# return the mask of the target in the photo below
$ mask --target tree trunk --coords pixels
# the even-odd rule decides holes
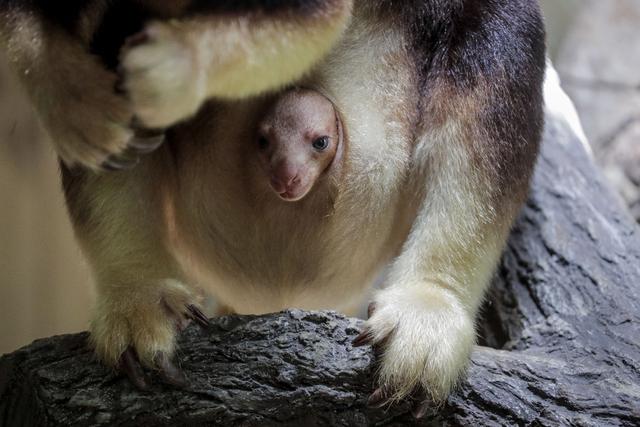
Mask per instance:
[[[543,147],[529,200],[519,218],[498,271],[480,322],[481,344],[473,354],[467,378],[439,411],[421,422],[425,425],[603,425],[640,426],[640,232],[613,192],[609,190],[583,146],[563,121],[549,116]],[[162,385],[156,377],[152,392],[138,392],[126,380],[98,364],[86,344],[87,333],[43,339],[0,359],[0,425],[64,426],[105,425],[241,425],[248,426],[281,425],[405,425],[412,422],[408,402],[386,409],[368,409],[365,401],[373,389],[375,359],[370,348],[352,348],[351,342],[362,326],[361,321],[330,313],[312,313],[293,310],[265,316],[230,316],[217,319],[207,334],[190,326],[182,336],[178,358],[192,384],[184,391]]]

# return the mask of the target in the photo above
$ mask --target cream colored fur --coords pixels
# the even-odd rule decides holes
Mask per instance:
[[[292,20],[286,15],[276,18],[258,15],[242,16],[207,17],[151,23],[146,30],[149,40],[144,44],[125,51],[122,58],[122,65],[128,78],[126,83],[136,114],[147,126],[157,128],[165,127],[195,114],[202,103],[209,98],[243,98],[279,88],[301,77],[314,64],[327,53],[341,35],[349,20],[352,1],[343,1],[334,12],[320,19]]]
[[[464,127],[471,123],[460,123],[468,118],[452,116],[438,128],[430,129],[419,141],[415,151],[415,161],[424,165],[425,169],[413,169],[412,184],[426,190],[410,233],[400,254],[391,265],[387,279],[388,287],[376,293],[374,300],[376,309],[368,324],[375,342],[384,344],[385,349],[379,371],[380,383],[394,393],[395,400],[405,396],[418,386],[427,391],[435,402],[441,401],[450,391],[467,365],[475,338],[474,321],[486,287],[502,251],[514,209],[508,210],[500,216],[490,210],[491,192],[485,177],[473,175],[474,165],[467,150],[468,141]]]
[[[184,310],[185,304],[199,302],[201,288],[212,293],[220,303],[239,313],[265,313],[289,307],[348,310],[363,299],[375,277],[385,265],[390,267],[386,288],[375,294],[376,310],[367,324],[375,341],[385,346],[379,373],[381,383],[399,399],[420,385],[438,402],[446,396],[465,369],[474,340],[474,319],[485,289],[500,254],[517,203],[496,212],[489,176],[475,162],[471,147],[484,136],[474,132],[475,108],[482,108],[482,89],[456,100],[436,91],[422,108],[438,119],[421,128],[417,78],[404,34],[373,17],[365,1],[359,1],[350,15],[350,3],[329,21],[337,25],[306,28],[305,23],[237,19],[176,21],[150,24],[147,42],[129,47],[122,57],[135,112],[150,126],[163,126],[191,118],[173,131],[174,144],[145,159],[134,171],[93,176],[83,186],[81,198],[92,220],[77,226],[78,236],[94,268],[99,293],[91,332],[98,354],[112,366],[126,347],[132,344],[143,362],[152,367],[159,352],[173,354],[176,332],[170,314]],[[319,91],[332,100],[344,122],[345,140],[341,160],[304,200],[293,204],[279,201],[259,174],[255,152],[255,125],[264,109],[265,98],[246,98],[293,82]],[[442,113],[437,104],[443,100],[457,107]],[[193,118],[204,100],[217,97]],[[308,70],[327,50],[330,54]]]

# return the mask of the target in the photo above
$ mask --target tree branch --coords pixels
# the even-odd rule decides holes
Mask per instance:
[[[482,343],[499,349],[477,347],[466,379],[439,412],[421,422],[426,425],[435,421],[447,425],[608,425],[635,426],[640,424],[640,236],[636,224],[604,182],[581,144],[562,122],[550,117],[530,198],[515,227],[483,313],[481,324]],[[411,422],[408,403],[385,409],[367,409],[365,401],[373,389],[375,358],[369,348],[352,348],[350,343],[361,327],[361,321],[330,313],[311,313],[294,310],[260,317],[234,316],[219,318],[207,333],[188,327],[181,339],[178,360],[192,382],[186,391],[163,386],[156,377],[152,392],[138,392],[124,379],[98,364],[86,344],[86,333],[43,339],[0,359],[0,425],[77,425],[276,425],[405,425]]]

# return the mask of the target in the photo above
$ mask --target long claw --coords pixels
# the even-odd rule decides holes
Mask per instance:
[[[128,142],[126,150],[119,154],[108,157],[101,165],[102,169],[108,171],[118,171],[130,169],[137,165],[140,161],[140,155],[145,155],[151,153],[160,147],[163,143],[165,139],[163,134],[151,133],[144,133],[137,135]]]
[[[165,353],[162,353],[156,357],[156,363],[159,369],[159,372],[164,381],[169,384],[181,388],[185,388],[188,384],[188,380],[183,371],[174,365]]]
[[[133,139],[128,142],[128,148],[133,150],[139,154],[148,154],[154,151],[162,145],[164,141],[164,134],[152,136],[141,136],[137,134]]]
[[[191,304],[191,305],[187,306],[188,312],[187,316],[194,321],[204,329],[208,329],[211,325],[211,324],[207,316],[195,305]]]
[[[101,165],[102,169],[109,171],[119,171],[132,168],[139,162],[139,158],[136,156],[132,157],[122,156],[110,156]]]
[[[138,361],[135,351],[132,347],[129,347],[121,354],[118,366],[120,370],[124,372],[135,387],[141,390],[148,390],[149,386],[145,375]]]
[[[371,318],[374,313],[376,309],[376,304],[375,302],[371,302],[368,306],[367,311],[367,317],[370,318]]]
[[[387,404],[389,397],[387,391],[381,387],[375,390],[370,396],[367,401],[367,404],[369,407],[378,408],[385,406]]]
[[[430,412],[432,408],[432,404],[431,400],[427,399],[418,403],[413,407],[411,412],[414,419],[418,420],[423,418]]]
[[[372,337],[369,329],[368,328],[364,330],[352,341],[352,346],[355,347],[359,347],[367,345],[371,343],[372,339]]]

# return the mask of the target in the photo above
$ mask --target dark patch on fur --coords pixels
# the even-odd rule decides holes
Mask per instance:
[[[179,129],[171,128],[166,133],[164,146],[169,155],[172,166],[174,171],[178,171],[180,163],[181,163],[180,152],[178,145],[180,140]]]
[[[148,14],[141,5],[132,0],[115,0],[110,3],[89,47],[90,52],[99,56],[108,68],[113,69],[117,67],[120,49],[127,37],[141,30]],[[0,0],[0,9],[9,9],[13,8],[33,11],[56,27],[64,30],[75,37],[78,33],[80,18],[87,12],[87,8],[94,7],[91,0]]]
[[[209,12],[218,13],[242,13],[258,11],[268,14],[274,14],[286,12],[306,16],[324,12],[333,8],[342,1],[340,0],[219,0],[215,1],[207,0],[192,0],[191,5],[188,9],[191,13]]]
[[[89,172],[81,168],[77,168],[69,169],[64,163],[60,161],[60,169],[62,181],[62,185],[66,203],[69,214],[74,227],[84,226],[89,222],[90,216],[88,205],[83,199],[82,192],[88,176]]]
[[[540,63],[544,71],[544,29],[538,4],[529,0],[408,0],[400,2],[393,0],[378,0],[376,4],[381,20],[393,20],[395,26],[406,29],[416,64],[424,83],[431,77],[444,77],[460,88],[473,88],[479,77],[489,78],[503,67],[510,71],[524,71],[527,79],[530,73],[539,74]]]
[[[119,63],[119,59],[120,51],[127,38],[139,32],[143,29],[144,25],[152,16],[151,12],[139,4],[131,1],[122,0],[118,0],[111,3],[104,16],[93,37],[90,48],[91,52],[99,56],[109,69],[115,70]]]
[[[90,0],[5,0],[0,2],[0,8],[4,9],[16,7],[15,8],[32,10],[39,14],[44,18],[62,28],[72,34],[76,33],[78,22]]]
[[[475,138],[470,147],[477,163],[492,182],[497,200],[514,200],[524,198],[533,169],[543,126],[543,85],[545,66],[544,27],[538,3],[527,0],[409,0],[401,2],[390,0],[379,0],[377,4],[380,16],[395,20],[394,25],[404,27],[411,41],[411,51],[420,80],[421,103],[432,102],[429,90],[435,81],[446,84],[455,94],[457,99],[467,96],[482,104],[476,117],[462,118],[470,121],[466,125]],[[421,105],[421,110],[426,111],[425,105]],[[449,111],[457,111],[452,105]]]
[[[462,91],[473,90],[476,84],[486,85],[486,97],[478,122],[488,136],[488,140],[478,141],[475,151],[484,157],[484,165],[494,173],[496,197],[500,200],[508,199],[524,201],[537,154],[543,126],[543,83],[546,64],[543,23],[537,3],[525,0],[486,0],[470,0],[465,3],[469,5],[460,18],[459,27],[469,20],[467,39],[459,39],[464,36],[457,33],[452,42],[452,49],[456,54],[444,63],[453,71],[449,78]],[[468,16],[482,17],[481,23],[475,23]],[[473,77],[474,73],[481,79],[481,84]]]

